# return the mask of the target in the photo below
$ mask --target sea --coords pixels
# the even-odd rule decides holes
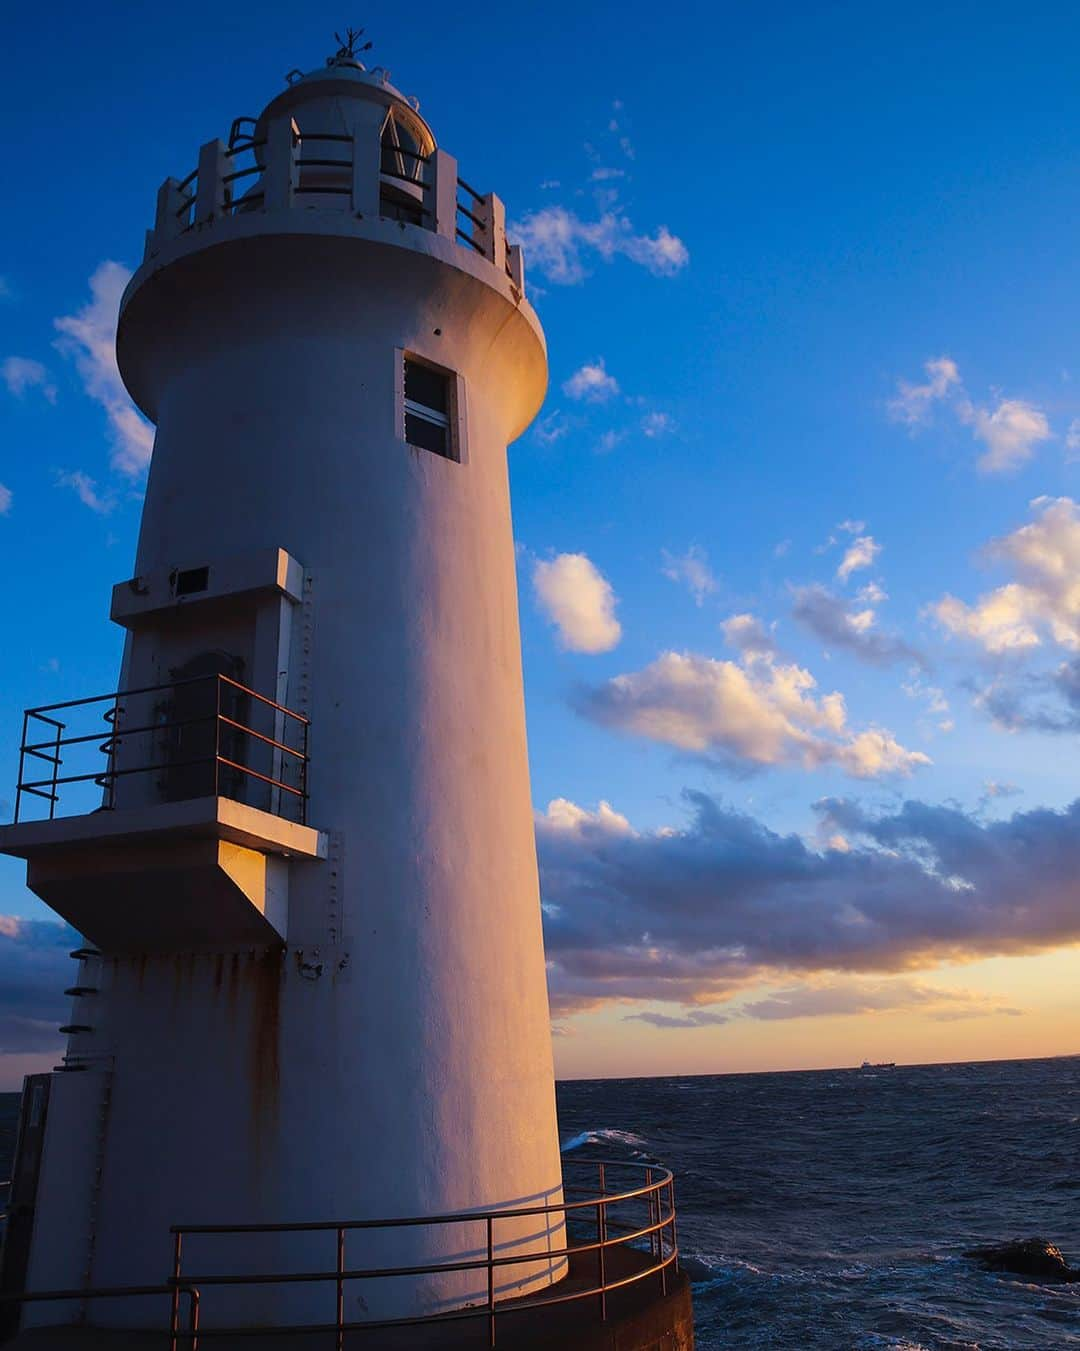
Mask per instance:
[[[974,1246],[1033,1236],[1047,1238],[1080,1267],[1080,1057],[1052,1059],[806,1072],[567,1082],[557,1088],[564,1149],[661,1162],[675,1172],[679,1249],[692,1261],[697,1351],[737,1348],[839,1351],[1047,1351],[1080,1346],[1080,1284],[1051,1284],[983,1271],[962,1253]]]
[[[692,1274],[697,1351],[774,1348],[795,1351],[1050,1351],[1080,1346],[1080,1286],[986,1272],[962,1253],[974,1246],[1037,1235],[1055,1243],[1080,1267],[1080,1057],[827,1071],[563,1082],[557,1088],[562,1146],[567,1157],[616,1159],[665,1165],[675,1172],[679,1244]],[[7,1177],[18,1095],[0,1096],[0,1177]]]

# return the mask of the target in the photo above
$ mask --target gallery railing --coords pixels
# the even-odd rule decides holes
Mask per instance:
[[[291,207],[386,217],[442,234],[496,265],[519,291],[524,291],[523,250],[506,238],[505,208],[497,195],[479,193],[457,174],[457,160],[439,148],[426,153],[371,140],[374,134],[368,127],[353,133],[300,130],[290,118],[271,121],[263,137],[235,136],[229,145],[217,139],[202,146],[197,167],[180,180],[166,179],[159,190],[155,225],[148,238],[147,257],[153,256],[170,240],[218,220],[254,212]]]
[[[48,803],[48,819],[56,817],[63,789],[103,790],[96,803],[76,791],[65,797],[66,814],[211,796],[226,796],[298,821],[307,822],[309,719],[223,674],[208,674],[165,684],[131,689],[27,709],[24,714],[14,820],[22,819],[27,797]],[[137,786],[125,791],[128,780]]]
[[[530,1326],[561,1305],[590,1302],[601,1323],[609,1319],[611,1297],[617,1292],[653,1279],[661,1296],[668,1294],[671,1274],[679,1270],[673,1175],[666,1168],[629,1161],[563,1160],[564,1171],[595,1170],[595,1182],[573,1182],[564,1177],[564,1200],[555,1204],[393,1219],[225,1225],[174,1225],[172,1279],[160,1286],[42,1292],[0,1297],[0,1303],[170,1294],[170,1351],[195,1350],[203,1338],[267,1334],[335,1334],[337,1350],[342,1351],[346,1333],[372,1332],[393,1327],[431,1326],[483,1319],[487,1347],[495,1348],[499,1319],[529,1314]],[[184,1239],[197,1235],[236,1236],[325,1232],[335,1237],[337,1259],[332,1269],[289,1273],[195,1274],[183,1271]],[[319,1283],[332,1286],[334,1317],[314,1325],[200,1327],[200,1309],[206,1306],[206,1288],[288,1284]],[[345,1316],[346,1283],[456,1273],[479,1272],[488,1295],[483,1303],[444,1312],[389,1319],[352,1320]],[[484,1235],[482,1255],[467,1260],[388,1267],[349,1268],[346,1236],[357,1231],[383,1231],[447,1225],[477,1225]],[[565,1291],[557,1283],[534,1295],[497,1301],[497,1273],[521,1264],[554,1263],[574,1259],[578,1269]],[[563,1216],[571,1234],[562,1248],[537,1247],[500,1256],[498,1225],[503,1220]],[[608,1186],[611,1170],[635,1170],[645,1181],[632,1186]],[[593,1277],[581,1275],[581,1263],[593,1253]],[[620,1250],[628,1260],[613,1260]]]

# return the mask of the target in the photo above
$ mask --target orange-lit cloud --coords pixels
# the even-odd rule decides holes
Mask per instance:
[[[625,1001],[727,1006],[752,985],[825,973],[895,973],[981,957],[1046,951],[1080,939],[1080,800],[1063,811],[1033,810],[991,823],[951,807],[908,801],[898,810],[876,815],[845,799],[818,803],[822,835],[834,845],[817,850],[797,835],[779,835],[743,813],[724,807],[704,793],[687,793],[691,820],[679,829],[639,831],[609,806],[594,813],[557,801],[537,822],[552,1005],[560,1015]],[[773,997],[772,1004],[745,1007],[748,1017],[807,1016],[815,1000],[835,1013],[878,1007],[925,1007],[929,996],[912,986],[863,984]],[[963,1000],[946,1000],[937,1012],[948,1018],[962,1011]],[[1011,1002],[998,1000],[980,1012],[1008,1012]]]

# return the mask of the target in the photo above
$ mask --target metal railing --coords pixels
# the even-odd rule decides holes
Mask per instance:
[[[180,1296],[186,1296],[188,1301],[188,1320],[186,1330],[172,1334],[169,1351],[179,1351],[182,1340],[193,1348],[197,1348],[200,1334],[199,1323],[200,1292],[190,1285],[177,1286],[172,1282],[162,1285],[101,1287],[80,1289],[21,1292],[0,1292],[0,1306],[72,1301],[85,1302],[96,1300],[166,1295],[176,1302]],[[171,1319],[171,1324],[179,1328],[179,1318]]]
[[[662,1295],[667,1293],[669,1268],[677,1269],[678,1255],[673,1175],[665,1168],[626,1161],[564,1159],[564,1168],[595,1167],[596,1186],[565,1185],[561,1203],[392,1219],[265,1224],[174,1225],[173,1280],[176,1289],[321,1283],[334,1286],[334,1321],[279,1327],[281,1333],[335,1333],[338,1351],[342,1350],[345,1333],[485,1319],[488,1348],[495,1348],[499,1317],[540,1311],[578,1301],[595,1300],[600,1321],[607,1321],[611,1294],[650,1278],[656,1278]],[[335,1236],[337,1260],[332,1270],[285,1273],[183,1273],[183,1239],[196,1235],[237,1235],[329,1232]],[[487,1295],[485,1304],[408,1317],[354,1320],[345,1316],[345,1283],[468,1272],[482,1273]],[[484,1255],[455,1261],[388,1267],[348,1267],[345,1238],[350,1232],[443,1226],[447,1225],[482,1225]],[[497,1300],[496,1272],[524,1264],[557,1264],[595,1252],[596,1280],[576,1282],[568,1293],[553,1285],[541,1294]],[[591,1236],[578,1235],[561,1247],[533,1247],[499,1256],[498,1221],[562,1216],[568,1224],[590,1220]],[[608,1190],[608,1170],[630,1167],[646,1174],[642,1185]],[[609,1257],[614,1249],[631,1249],[640,1260],[629,1272],[612,1271]],[[186,1341],[198,1342],[180,1328],[179,1293],[174,1298],[170,1331],[174,1348]],[[202,1337],[257,1334],[258,1328],[235,1326],[203,1329]],[[626,1207],[642,1211],[640,1218],[627,1219]],[[613,1218],[610,1212],[618,1207],[624,1213]]]
[[[74,812],[221,795],[303,822],[307,820],[309,719],[225,675],[218,673],[27,709],[24,713],[14,820],[21,821],[26,796],[48,803],[48,819],[55,818],[63,787],[103,790],[103,800],[91,806],[78,793]],[[150,789],[125,795],[120,782],[145,775],[157,775]],[[95,714],[107,729],[86,730]]]
[[[476,214],[476,209],[484,210],[485,198],[458,176],[457,182],[458,194],[456,205],[457,215],[465,218],[471,228],[463,229],[455,222],[455,235],[458,240],[483,256],[487,254],[486,241],[476,236],[488,234],[488,222]],[[464,192],[465,200],[461,200]]]
[[[440,151],[428,153],[381,141],[377,149],[377,160],[372,162],[367,129],[356,133],[300,131],[294,122],[275,124],[259,139],[237,134],[238,118],[228,146],[219,141],[207,143],[201,150],[199,165],[181,180],[167,179],[159,193],[157,218],[147,246],[151,253],[168,240],[220,219],[255,210],[294,205],[367,214],[374,213],[444,235],[497,265],[520,291],[525,286],[521,249],[507,241],[502,204],[494,194],[480,194],[457,174],[456,160]],[[360,187],[373,173],[379,183]]]
[[[202,1338],[274,1334],[335,1334],[337,1350],[342,1351],[346,1333],[374,1332],[394,1327],[431,1326],[483,1319],[488,1347],[495,1348],[499,1320],[527,1313],[533,1321],[548,1311],[576,1302],[593,1301],[599,1321],[609,1320],[611,1296],[647,1280],[655,1279],[661,1297],[669,1291],[669,1273],[679,1270],[673,1174],[663,1166],[613,1160],[563,1160],[564,1169],[595,1169],[595,1183],[564,1184],[560,1203],[393,1219],[319,1221],[294,1223],[174,1225],[172,1275],[164,1285],[71,1291],[46,1291],[0,1297],[15,1302],[170,1294],[170,1351],[197,1350]],[[334,1235],[337,1259],[332,1269],[284,1273],[249,1272],[244,1274],[184,1273],[183,1266],[184,1239],[197,1235],[225,1237],[320,1232]],[[321,1323],[268,1326],[240,1325],[207,1327],[199,1325],[207,1287],[279,1286],[299,1283],[319,1283],[332,1286],[334,1318]],[[353,1320],[346,1317],[346,1283],[467,1272],[481,1273],[487,1300],[449,1311],[394,1318]],[[348,1267],[347,1234],[358,1231],[381,1231],[449,1225],[481,1226],[483,1255],[460,1260],[391,1267]],[[575,1278],[566,1291],[556,1282],[539,1294],[497,1299],[496,1273],[524,1263],[554,1265],[573,1260],[579,1265],[593,1253],[594,1279]],[[562,1247],[538,1247],[499,1255],[498,1222],[533,1217],[542,1219],[562,1215],[568,1229],[577,1228]],[[645,1180],[637,1185],[608,1187],[612,1169],[635,1169]],[[189,1299],[187,1326],[182,1326],[182,1297]],[[612,1260],[620,1250],[628,1260]]]

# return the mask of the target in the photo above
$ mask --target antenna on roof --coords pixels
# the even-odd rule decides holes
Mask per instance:
[[[360,45],[360,41],[366,30],[362,28],[356,29],[347,26],[344,38],[337,32],[333,35],[340,46],[336,54],[336,59],[355,59],[359,53],[369,50],[373,44],[370,40]]]

